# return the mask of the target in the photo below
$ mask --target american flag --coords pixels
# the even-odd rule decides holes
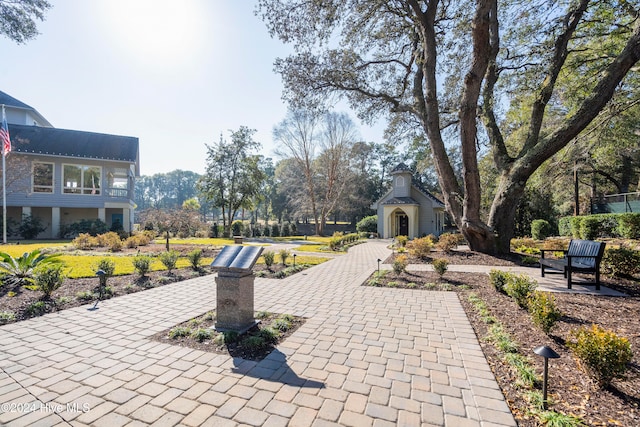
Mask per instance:
[[[4,104],[2,107],[2,125],[0,129],[0,140],[2,144],[2,152],[5,157],[11,150],[11,144],[8,127],[6,119]]]

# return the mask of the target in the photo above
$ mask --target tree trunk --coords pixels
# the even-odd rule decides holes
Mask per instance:
[[[514,229],[513,225],[515,221],[516,209],[523,195],[527,179],[518,175],[508,174],[504,174],[500,178],[500,182],[490,212],[488,224],[494,232],[494,236],[495,252],[502,254],[507,254],[510,250],[510,242],[514,233]]]

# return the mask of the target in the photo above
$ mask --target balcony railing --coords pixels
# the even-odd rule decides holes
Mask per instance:
[[[106,195],[110,197],[125,198],[129,198],[130,194],[128,189],[118,188],[106,188]]]

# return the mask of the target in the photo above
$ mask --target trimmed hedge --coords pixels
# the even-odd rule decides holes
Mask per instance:
[[[372,216],[368,216],[361,219],[356,225],[356,229],[358,232],[377,233],[377,214]]]
[[[592,215],[566,217],[560,218],[558,226],[560,235],[589,240],[606,237],[619,237],[629,239],[640,239],[640,213],[629,213],[596,214]]]

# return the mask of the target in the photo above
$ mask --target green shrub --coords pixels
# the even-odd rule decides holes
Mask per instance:
[[[142,233],[127,237],[124,242],[124,245],[128,248],[136,248],[139,246],[146,246],[154,239],[153,232],[145,231]]]
[[[244,225],[243,221],[239,220],[234,220],[231,225],[231,229],[233,237],[234,236],[241,236],[243,232],[244,226]]]
[[[356,227],[357,232],[371,233],[377,233],[377,222],[378,218],[376,214],[371,216],[368,216],[363,218],[357,222]]]
[[[45,299],[50,299],[52,293],[61,286],[65,278],[63,271],[63,266],[60,264],[44,264],[35,268],[34,273],[34,283],[43,294]]]
[[[108,231],[107,225],[99,219],[91,220],[84,219],[71,224],[61,224],[60,229],[60,238],[69,238],[77,236],[82,233],[87,233],[92,236],[96,236],[100,234]]]
[[[198,329],[194,329],[191,333],[191,336],[199,342],[204,342],[202,341],[208,340],[212,337],[214,332],[212,329],[208,328],[196,328]]]
[[[522,274],[518,275],[514,274],[509,275],[504,288],[507,294],[514,299],[519,306],[526,309],[528,302],[528,298],[537,286],[537,282],[526,274]]]
[[[544,240],[552,234],[552,228],[550,224],[547,220],[541,219],[537,219],[532,221],[531,226],[531,235],[533,239],[540,240]]]
[[[405,271],[408,264],[408,260],[406,255],[397,255],[394,259],[392,265],[393,269],[396,274],[399,274]]]
[[[202,261],[203,253],[201,249],[194,249],[187,254],[187,258],[193,270],[198,270],[201,262]]]
[[[620,237],[628,239],[640,239],[640,213],[622,213],[618,215],[617,222],[617,233]]]
[[[188,326],[192,328],[193,328],[197,327],[203,323],[202,319],[194,318],[195,319],[190,319],[188,322]]]
[[[72,240],[72,245],[78,249],[83,250],[87,250],[92,248],[98,246],[98,242],[97,238],[87,233],[82,233]]]
[[[281,279],[289,276],[305,269],[308,268],[308,264],[298,264],[295,266],[290,266],[283,269],[275,273],[273,277],[279,279]]]
[[[332,236],[329,241],[329,245],[330,249],[334,251],[339,250],[343,243],[343,239],[344,235],[342,232],[335,232]]]
[[[273,328],[284,332],[290,329],[291,329],[292,325],[291,321],[288,320],[283,318],[277,318],[279,319],[275,319],[272,323]]]
[[[292,322],[296,319],[295,318],[293,315],[285,313],[286,314],[282,314],[278,317],[281,319],[288,320],[286,321]]]
[[[570,340],[566,343],[574,353],[586,371],[597,383],[601,387],[607,387],[613,379],[623,377],[633,356],[629,342],[625,337],[620,337],[613,332],[604,329],[594,324],[591,328],[584,327],[570,332]]]
[[[574,217],[563,217],[559,219],[558,226],[558,232],[560,236],[572,237],[572,230],[571,219]]]
[[[278,254],[280,257],[282,265],[286,266],[286,262],[290,255],[290,253],[287,249],[283,249],[279,251]]]
[[[35,268],[41,265],[48,264],[62,264],[62,261],[58,258],[59,254],[50,255],[41,253],[41,251],[36,249],[21,256],[16,258],[6,253],[0,252],[0,272],[3,276],[3,281],[16,285],[24,285],[33,283],[33,277]]]
[[[253,351],[258,351],[266,347],[268,345],[267,344],[263,338],[259,336],[249,336],[243,339],[243,344],[248,350]]]
[[[640,213],[620,213],[602,214],[578,216],[564,217],[559,220],[559,234],[562,236],[570,236],[574,238],[589,239],[594,239],[598,237],[618,237],[636,239],[640,237]]]
[[[438,258],[439,259],[434,259],[431,264],[432,264],[434,271],[441,277],[443,276],[448,269],[448,262],[446,259]]]
[[[152,258],[146,255],[137,255],[132,259],[132,263],[135,271],[141,276],[139,277],[144,277],[150,271],[152,260]]]
[[[497,291],[501,293],[506,294],[505,287],[511,275],[512,274],[501,270],[492,269],[489,274],[491,284]]]
[[[408,236],[402,235],[398,235],[400,236],[396,236],[397,246],[401,248],[405,248],[408,241]]]
[[[96,298],[96,296],[93,292],[89,291],[80,291],[76,293],[76,299],[80,300],[81,301],[90,301]]]
[[[277,343],[278,339],[281,334],[279,330],[269,327],[264,327],[266,328],[261,328],[258,333],[258,336],[262,338],[267,344],[273,344]]]
[[[275,253],[271,251],[264,251],[262,254],[265,264],[270,271],[272,265],[274,264],[275,258]]]
[[[289,222],[286,222],[282,224],[281,231],[281,236],[285,237],[291,235],[290,224]]]
[[[280,237],[280,225],[277,223],[271,225],[271,231],[270,229],[271,235],[271,237]]]
[[[109,231],[111,232],[104,233],[97,236],[98,245],[102,247],[106,247],[110,249],[113,253],[121,250],[123,245],[120,237],[117,232]]]
[[[237,342],[239,338],[239,334],[237,332],[233,331],[225,331],[224,333],[223,331],[224,338],[224,342],[226,343],[230,343]]]
[[[168,269],[170,274],[174,268],[175,270],[179,256],[179,252],[174,250],[170,250],[162,253],[158,256],[163,265]]]
[[[450,252],[458,246],[459,242],[459,238],[457,235],[450,233],[444,233],[438,239],[438,241],[435,245],[436,247],[444,252]]]
[[[96,272],[100,270],[104,272],[107,277],[113,276],[116,266],[114,261],[108,258],[101,258],[98,263],[94,266],[93,267],[93,271]]]
[[[543,330],[547,335],[562,316],[562,314],[555,304],[555,299],[551,294],[546,292],[535,291],[529,296],[528,309],[532,317],[533,322]]]
[[[588,216],[586,217],[582,217],[580,221],[579,232],[580,239],[593,240],[598,237],[599,231],[600,221],[596,218],[592,216]]]
[[[46,230],[46,226],[42,226],[42,221],[40,218],[29,215],[23,215],[22,220],[18,228],[20,234],[24,239],[31,240],[37,238],[38,234]]]
[[[640,251],[623,246],[619,248],[606,249],[602,260],[603,270],[608,274],[620,277],[625,276],[629,277],[640,272]]]
[[[570,218],[570,234],[572,238],[581,238],[580,230],[581,222],[581,217],[577,216],[574,216]]]
[[[35,316],[37,316],[43,314],[47,311],[47,306],[44,301],[37,301],[28,305],[24,310],[26,315],[30,317]]]
[[[176,339],[176,338],[189,336],[191,334],[191,330],[189,329],[190,328],[177,326],[171,329],[168,334],[168,337],[172,339]]]
[[[429,257],[434,244],[432,239],[428,236],[426,237],[413,239],[412,241],[407,244],[407,249],[409,253],[413,256],[421,259],[425,259]]]
[[[0,311],[0,325],[13,322],[16,320],[16,316],[14,312],[10,311]]]

